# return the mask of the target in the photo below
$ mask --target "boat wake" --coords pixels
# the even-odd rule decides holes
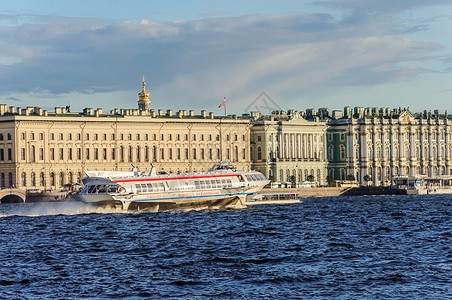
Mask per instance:
[[[43,203],[2,205],[0,208],[0,218],[14,216],[24,216],[33,217],[57,215],[69,215],[92,214],[101,214],[124,213],[128,212],[119,209],[98,207],[75,201],[63,201],[61,202],[49,202]]]

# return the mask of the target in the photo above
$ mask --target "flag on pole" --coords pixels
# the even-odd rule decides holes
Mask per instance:
[[[227,106],[226,105],[226,98],[224,96],[223,102],[217,107],[219,108]]]

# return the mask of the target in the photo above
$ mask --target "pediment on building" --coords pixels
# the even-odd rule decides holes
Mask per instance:
[[[399,122],[408,123],[413,122],[415,118],[415,117],[412,112],[408,109],[406,109],[400,113],[399,118],[398,117]]]

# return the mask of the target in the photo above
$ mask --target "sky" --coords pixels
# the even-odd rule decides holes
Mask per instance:
[[[73,112],[89,107],[109,111],[115,108],[136,108],[143,75],[150,95],[152,109],[194,110],[198,113],[202,110],[224,114],[219,105],[225,97],[227,113],[240,115],[254,110],[269,113],[275,109],[298,109],[317,108],[342,109],[346,106],[408,108],[416,113],[425,110],[452,111],[452,1],[446,0],[193,0],[85,0],[71,1],[49,0],[0,0],[0,104],[18,107],[42,107],[50,111],[70,104]]]

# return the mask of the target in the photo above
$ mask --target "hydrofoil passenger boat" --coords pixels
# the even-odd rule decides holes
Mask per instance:
[[[171,209],[218,208],[241,208],[246,207],[245,202],[255,196],[269,182],[262,173],[255,171],[238,171],[230,163],[220,163],[215,165],[208,172],[194,172],[178,174],[171,174],[164,172],[157,172],[153,166],[149,172],[139,172],[135,169],[130,172],[102,171],[85,171],[87,176],[81,179],[85,186],[74,198],[83,202],[101,206],[116,207],[125,210],[144,210],[155,211]]]

